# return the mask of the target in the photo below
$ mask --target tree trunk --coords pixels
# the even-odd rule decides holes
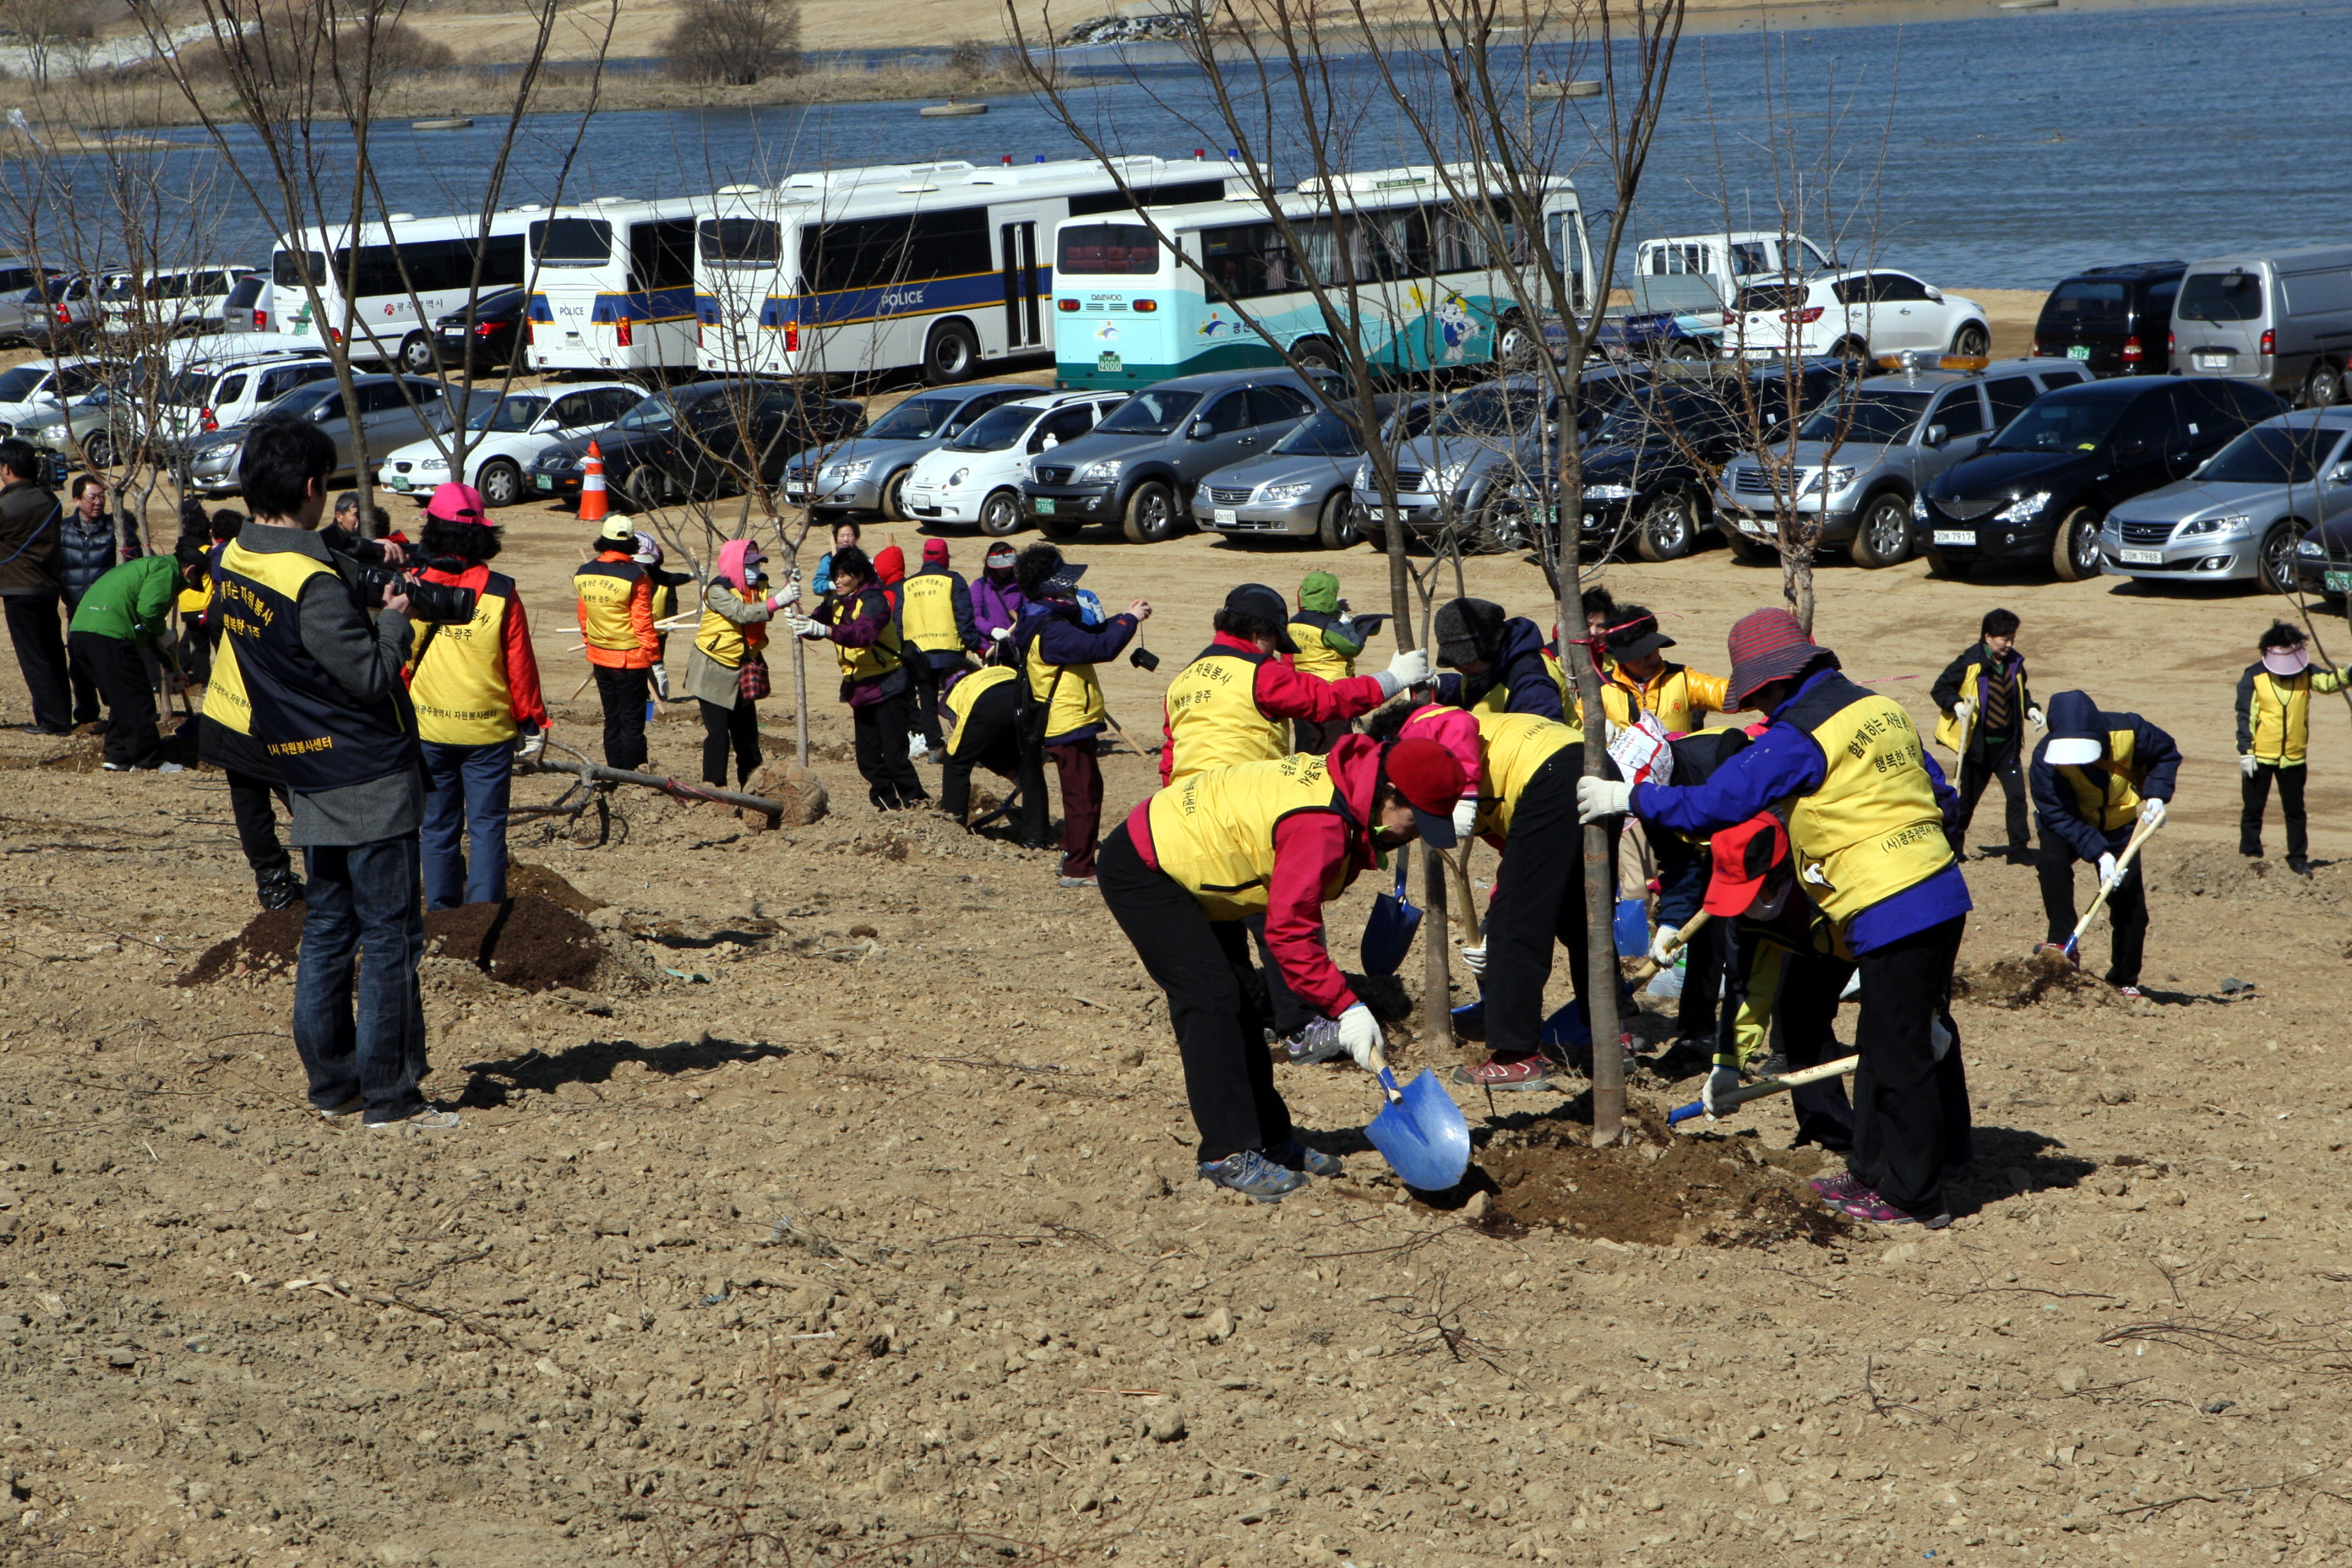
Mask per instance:
[[[796,709],[795,713],[795,743],[797,763],[804,770],[810,762],[808,707],[808,685],[805,663],[805,640],[796,636],[791,638]]]
[[[1808,637],[1812,634],[1814,616],[1814,552],[1810,545],[1800,545],[1783,554],[1784,596]]]

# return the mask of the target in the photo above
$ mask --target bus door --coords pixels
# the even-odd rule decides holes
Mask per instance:
[[[1032,219],[1000,224],[1000,251],[1003,287],[1005,340],[1008,350],[1041,347],[1045,342],[1042,299],[1045,291],[1038,251],[1037,223]]]

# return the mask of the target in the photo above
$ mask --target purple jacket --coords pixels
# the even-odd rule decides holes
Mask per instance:
[[[1024,607],[1023,658],[1025,665],[1027,646],[1034,644],[1047,663],[1058,666],[1093,665],[1111,661],[1124,651],[1139,626],[1133,615],[1122,614],[1106,619],[1100,626],[1090,628],[1082,625],[1080,606],[1073,600],[1029,601]],[[1061,745],[1098,736],[1103,725],[1086,725],[1066,733],[1045,736],[1046,745]]]
[[[1018,626],[1026,600],[1007,572],[1002,583],[992,572],[983,572],[970,586],[971,607],[978,632],[983,639],[991,638],[999,626],[1010,630]]]
[[[860,591],[854,605],[845,605],[839,597],[829,595],[814,617],[826,624],[826,639],[847,647],[871,647],[878,642],[894,617],[889,602],[880,586],[867,586]],[[884,675],[862,679],[843,679],[840,690],[841,699],[854,709],[872,705],[907,689],[908,680],[902,664]],[[837,606],[843,618],[833,618]]]

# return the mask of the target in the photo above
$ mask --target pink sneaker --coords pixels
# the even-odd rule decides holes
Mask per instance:
[[[1906,1210],[1893,1205],[1874,1191],[1860,1189],[1850,1194],[1830,1199],[1830,1206],[1851,1218],[1874,1224],[1892,1226],[1919,1224],[1929,1229],[1942,1228],[1952,1221],[1948,1211],[1930,1215]]]
[[[1542,1089],[1550,1086],[1548,1065],[1540,1055],[1508,1059],[1494,1058],[1473,1067],[1457,1067],[1454,1075],[1455,1082],[1493,1090]]]
[[[1860,1181],[1850,1170],[1842,1170],[1832,1176],[1812,1178],[1808,1184],[1817,1194],[1833,1206],[1841,1201],[1866,1192]]]

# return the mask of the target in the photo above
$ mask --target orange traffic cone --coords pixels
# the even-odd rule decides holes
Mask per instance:
[[[607,516],[607,492],[600,446],[593,439],[586,455],[583,488],[577,515],[582,521],[600,521]]]

